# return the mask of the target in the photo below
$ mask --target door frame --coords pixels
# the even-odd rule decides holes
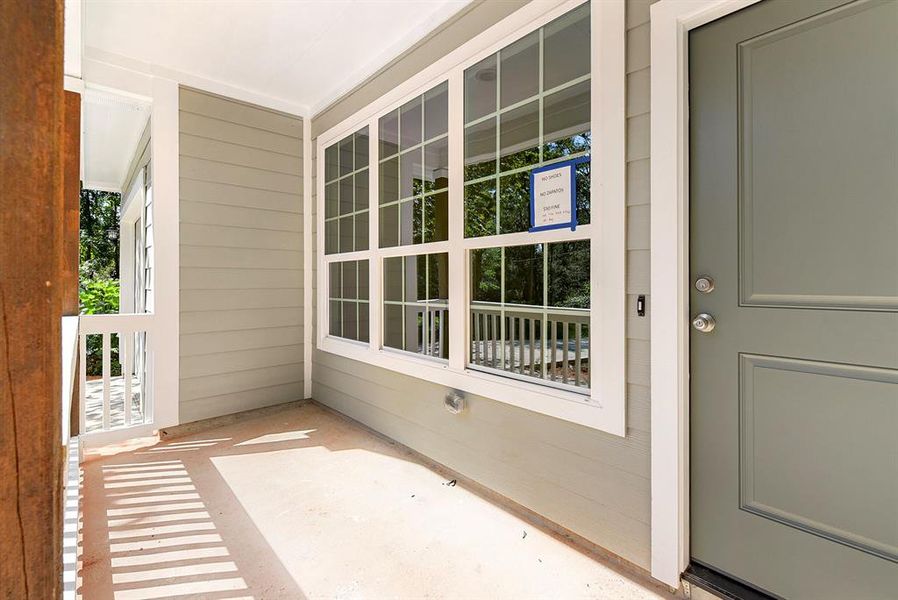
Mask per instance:
[[[651,173],[651,282],[652,304],[651,328],[651,573],[653,577],[673,587],[679,587],[681,574],[689,564],[689,296],[689,172],[688,35],[690,30],[752,5],[761,0],[661,0],[651,6],[651,125],[650,169]]]

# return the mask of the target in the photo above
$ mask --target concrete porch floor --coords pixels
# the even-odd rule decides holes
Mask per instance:
[[[85,600],[145,600],[163,598],[237,599],[400,598],[582,598],[623,599],[673,598],[666,591],[608,561],[585,555],[565,542],[437,473],[405,448],[377,436],[356,423],[311,402],[146,447],[90,460],[83,465],[83,553],[80,594]]]

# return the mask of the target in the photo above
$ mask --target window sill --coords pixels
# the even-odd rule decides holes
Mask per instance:
[[[570,422],[622,436],[625,431],[618,431],[616,415],[603,408],[594,391],[592,397],[577,392],[564,390],[513,379],[472,369],[454,370],[447,363],[427,357],[371,348],[368,344],[330,337],[319,339],[318,349],[330,353],[469,393]],[[623,403],[622,398],[615,401]]]

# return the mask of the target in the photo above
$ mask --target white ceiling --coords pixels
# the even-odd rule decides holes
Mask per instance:
[[[83,184],[85,188],[109,191],[120,191],[135,151],[150,114],[150,105],[141,101],[100,90],[86,89],[82,98]]]
[[[85,53],[97,49],[104,55],[115,55],[199,77],[305,107],[312,115],[414,44],[469,3],[468,0],[274,0],[85,0],[83,7]]]

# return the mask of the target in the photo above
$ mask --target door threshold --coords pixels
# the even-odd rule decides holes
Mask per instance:
[[[777,597],[750,586],[745,583],[697,562],[692,560],[681,578],[695,586],[728,600],[777,600]]]

